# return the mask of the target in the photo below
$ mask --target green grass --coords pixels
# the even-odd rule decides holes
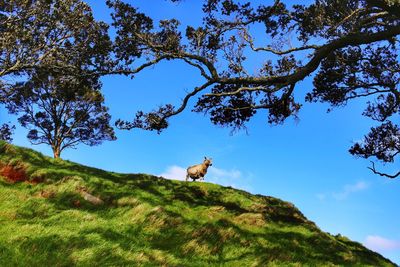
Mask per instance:
[[[208,183],[171,181],[145,174],[118,174],[84,166],[71,162],[49,158],[29,149],[13,146],[0,141],[0,170],[10,167],[25,173],[28,180],[37,182],[26,182],[11,183],[4,177],[0,177],[0,266],[338,266],[396,266],[388,260],[357,243],[340,236],[333,236],[323,232],[312,222],[307,220],[299,210],[290,203],[275,198],[250,194],[243,191]],[[79,192],[82,188],[91,194],[104,200],[104,205],[94,205],[84,199]]]

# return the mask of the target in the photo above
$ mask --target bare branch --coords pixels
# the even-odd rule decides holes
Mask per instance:
[[[251,49],[256,52],[262,51],[269,52],[270,52],[277,55],[282,55],[289,54],[294,52],[308,50],[313,49],[315,50],[320,48],[320,46],[316,45],[307,45],[300,47],[291,48],[286,50],[277,50],[270,46],[264,47],[255,47],[253,39],[247,31],[248,30],[243,30],[243,34],[242,34],[245,41],[249,44]]]
[[[165,119],[174,116],[182,112],[186,107],[190,98],[191,98],[201,91],[212,85],[215,82],[213,81],[209,81],[200,86],[195,88],[194,90],[186,95],[182,101],[180,107],[173,112],[168,114],[162,118]]]
[[[400,171],[393,175],[391,175],[377,171],[375,168],[375,165],[373,161],[371,161],[372,165],[372,167],[368,167],[368,169],[369,169],[375,174],[385,177],[392,179],[396,178],[396,177],[400,176]]]
[[[346,17],[336,25],[333,28],[332,26],[332,30],[335,30],[342,25],[352,18],[354,16],[358,14],[362,11],[366,9],[361,8],[359,8],[355,10]]]
[[[211,78],[206,72],[204,68],[199,64],[193,62],[185,58],[184,60],[183,58],[184,61],[190,65],[191,65],[199,69],[202,76],[204,77],[208,80],[212,79]]]
[[[168,56],[164,55],[166,56],[160,56],[137,67],[133,69],[120,69],[101,71],[94,71],[89,73],[89,75],[113,75],[117,74],[126,75],[131,75],[136,74],[145,69],[154,65],[155,65],[161,61],[168,58]],[[86,75],[88,74],[83,74]]]

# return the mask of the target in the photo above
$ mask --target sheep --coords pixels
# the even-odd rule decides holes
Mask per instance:
[[[207,157],[204,157],[204,160],[202,164],[195,165],[187,168],[186,182],[190,178],[192,178],[194,182],[196,179],[203,180],[209,166],[212,166],[212,159],[207,159]]]

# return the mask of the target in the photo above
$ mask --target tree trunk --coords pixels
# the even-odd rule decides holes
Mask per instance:
[[[60,156],[61,150],[60,152],[60,147],[56,147],[54,148],[53,149],[53,154],[54,158],[59,158]]]

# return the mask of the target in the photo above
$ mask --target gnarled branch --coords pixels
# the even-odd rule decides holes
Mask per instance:
[[[399,175],[400,177],[400,171],[393,175],[392,175],[385,173],[380,172],[375,169],[375,165],[373,161],[371,161],[372,165],[372,167],[368,167],[368,169],[369,169],[375,174],[385,177],[392,179],[397,178]]]

